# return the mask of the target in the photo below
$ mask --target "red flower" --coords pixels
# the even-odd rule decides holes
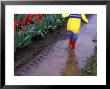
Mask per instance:
[[[38,14],[35,14],[36,19],[38,16]]]
[[[32,21],[32,16],[31,17],[30,15],[29,20]]]
[[[38,17],[41,18],[42,18],[43,15],[42,14],[38,14]]]
[[[24,15],[24,19],[28,18],[27,17],[27,15]]]
[[[27,16],[25,14],[24,19],[25,24],[27,20],[26,21]]]
[[[29,17],[32,17],[34,15],[30,14],[29,13]]]
[[[33,14],[32,16],[32,14],[28,14],[29,19],[31,22],[32,19]]]
[[[38,17],[41,18],[42,17],[41,14],[38,14]]]
[[[21,24],[21,22],[18,18],[17,24]]]
[[[43,15],[41,14],[37,14],[35,15],[36,19],[36,23],[40,22],[41,20]]]
[[[14,20],[14,30],[16,30],[16,22],[18,21]]]
[[[30,23],[30,21],[28,21],[27,24],[28,26]]]
[[[22,21],[22,25],[23,27],[25,23],[23,19]]]
[[[41,21],[41,19],[40,18],[36,18],[36,21],[37,23]]]
[[[26,28],[24,27],[22,27],[22,32],[25,32],[26,30]]]

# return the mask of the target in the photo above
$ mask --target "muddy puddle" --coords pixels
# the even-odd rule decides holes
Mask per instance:
[[[68,56],[66,62],[66,63],[62,72],[61,71],[62,76],[77,76],[81,73],[80,72],[78,68],[78,62],[75,55],[75,51],[73,50],[68,47]]]
[[[68,44],[68,38],[64,38],[66,31],[65,33],[66,26],[57,30],[57,31],[52,33],[52,35],[48,38],[47,36],[47,40],[40,41],[34,42],[28,47],[22,49],[16,52],[15,57],[15,75],[20,76],[62,76],[76,76],[80,75],[80,69],[84,67],[85,63],[85,62],[87,59],[87,57],[90,57],[94,51],[94,48],[96,44],[92,41],[95,36],[96,38],[97,24],[96,19],[97,19],[96,15],[93,15],[89,17],[89,24],[83,24],[81,27],[81,31],[79,35],[79,37],[77,43],[77,48],[74,50],[69,49]]]

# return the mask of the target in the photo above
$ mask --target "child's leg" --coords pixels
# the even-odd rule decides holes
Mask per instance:
[[[70,39],[69,40],[69,45],[73,46],[71,47],[74,48],[76,47],[76,42],[78,38],[78,35],[73,33],[73,32],[70,31],[69,34]]]
[[[75,34],[72,36],[74,41],[75,41],[75,48],[76,46],[77,41],[78,37],[78,34]]]

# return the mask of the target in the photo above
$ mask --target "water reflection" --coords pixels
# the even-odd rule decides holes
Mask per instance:
[[[62,73],[63,76],[76,76],[74,75],[78,76],[79,74],[78,65],[76,64],[78,64],[77,60],[75,56],[75,51],[69,47],[68,48],[68,55],[66,63],[64,69]]]

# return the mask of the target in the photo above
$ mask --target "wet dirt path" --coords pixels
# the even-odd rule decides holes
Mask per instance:
[[[94,52],[94,48],[96,45],[97,44],[92,41],[97,39],[97,15],[90,15],[89,18],[89,24],[86,24],[82,25],[80,34],[79,35],[78,41],[77,48],[75,51],[75,55],[77,60],[78,60],[78,68],[80,69],[84,67],[85,63],[85,62],[87,59],[87,57],[90,57]]]
[[[25,47],[23,52],[19,51],[18,54],[16,52],[15,57],[15,75],[30,76],[61,76],[59,75],[68,76],[79,75],[80,69],[84,66],[84,62],[86,59],[86,57],[90,57],[93,52],[94,47],[95,45],[92,41],[93,38],[96,34],[96,15],[93,15],[89,17],[89,24],[83,24],[81,28],[81,33],[79,34],[79,38],[77,44],[78,44],[76,49],[75,49],[73,53],[73,50],[68,50],[68,38],[66,39],[64,39],[65,31],[66,27],[62,28],[62,31],[61,29],[57,29],[59,30],[51,35],[49,39],[39,42],[36,43],[36,42],[31,45],[30,47],[26,48]],[[36,45],[39,44],[41,45]]]

